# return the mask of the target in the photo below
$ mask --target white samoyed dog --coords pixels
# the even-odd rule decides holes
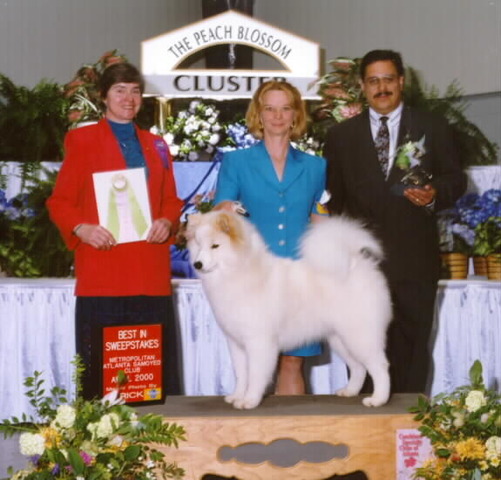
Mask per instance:
[[[350,373],[349,383],[335,394],[342,396],[357,396],[362,388],[367,372],[372,377],[374,388],[373,394],[362,399],[365,406],[381,406],[388,401],[390,393],[389,365],[385,354],[386,334],[392,313],[390,295],[385,277],[377,266],[383,255],[381,245],[372,234],[356,221],[343,217],[333,217],[311,226],[302,239],[300,258],[296,260],[278,257],[270,252],[255,227],[240,215],[227,211],[212,211],[204,214],[192,214],[188,218],[185,234],[191,260],[200,277],[203,288],[218,323],[227,338],[236,378],[235,391],[224,400],[239,409],[251,409],[258,406],[273,377],[279,353],[309,343],[325,339],[346,363]]]

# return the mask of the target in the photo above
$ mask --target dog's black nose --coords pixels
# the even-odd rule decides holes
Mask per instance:
[[[195,261],[193,265],[196,270],[198,270],[202,269],[203,264],[201,264],[203,263],[199,261]]]

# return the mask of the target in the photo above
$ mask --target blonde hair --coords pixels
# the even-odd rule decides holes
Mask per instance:
[[[295,113],[294,123],[291,128],[290,137],[293,141],[300,138],[306,130],[307,116],[305,105],[297,88],[285,81],[277,81],[273,80],[261,84],[254,94],[246,113],[246,121],[249,132],[257,138],[262,139],[264,135],[263,128],[260,117],[263,107],[263,98],[266,93],[270,91],[282,91],[287,94],[291,101],[291,105]]]

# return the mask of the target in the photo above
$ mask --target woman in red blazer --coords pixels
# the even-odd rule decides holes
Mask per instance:
[[[59,229],[68,248],[75,251],[76,297],[76,346],[86,365],[83,383],[85,396],[90,397],[101,393],[99,352],[95,343],[103,326],[160,323],[167,329],[167,345],[163,346],[167,354],[167,367],[170,373],[164,382],[164,391],[173,394],[180,393],[173,308],[171,298],[169,239],[177,225],[183,203],[177,197],[172,167],[167,145],[161,138],[138,128],[133,121],[141,106],[144,82],[137,68],[127,63],[113,64],[105,70],[100,81],[100,93],[106,108],[105,118],[93,125],[68,131],[65,141],[65,157],[52,194],[47,203],[51,218]],[[118,244],[111,231],[99,225],[92,173],[127,169],[128,168],[145,168],[152,221],[146,240]]]

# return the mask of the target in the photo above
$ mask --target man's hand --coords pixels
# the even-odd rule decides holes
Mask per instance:
[[[418,206],[426,206],[432,203],[436,196],[436,189],[429,184],[428,184],[421,188],[406,188],[404,191],[404,196],[413,203]]]

